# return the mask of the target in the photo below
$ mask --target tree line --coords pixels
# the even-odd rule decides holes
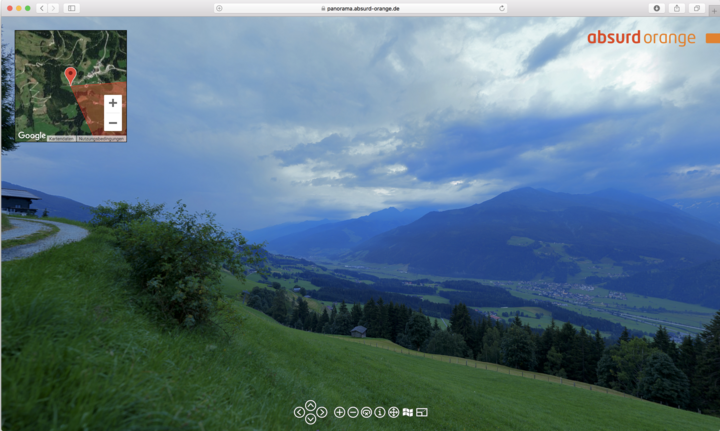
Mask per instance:
[[[520,319],[518,312],[508,325],[483,314],[474,319],[464,303],[453,305],[447,328],[442,330],[435,319],[434,325],[421,307],[415,310],[403,303],[371,298],[362,306],[358,301],[350,307],[343,301],[329,312],[326,307],[321,314],[311,311],[303,298],[290,299],[282,288],[274,291],[255,287],[249,295],[248,305],[264,312],[283,324],[299,329],[321,333],[347,335],[356,325],[367,328],[367,337],[387,339],[406,348],[427,353],[459,357],[499,364],[518,369],[538,372],[605,387],[651,401],[708,414],[720,415],[720,310],[702,333],[696,337],[686,337],[679,346],[671,340],[666,328],[660,327],[652,340],[634,336],[625,328],[617,341],[608,345],[597,328],[593,334],[582,327],[578,330],[568,322],[559,327],[553,322],[543,331],[534,330]]]

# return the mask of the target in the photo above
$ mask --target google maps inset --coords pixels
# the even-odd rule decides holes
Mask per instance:
[[[127,142],[127,30],[99,31],[23,31],[15,31],[15,124],[17,141],[46,142]]]

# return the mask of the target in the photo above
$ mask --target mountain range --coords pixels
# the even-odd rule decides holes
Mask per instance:
[[[652,271],[635,274],[630,277],[606,281],[604,287],[610,290],[618,291],[662,298],[701,305],[712,308],[720,309],[720,260],[712,260],[690,268],[674,269],[663,271]]]
[[[349,252],[355,246],[377,235],[400,226],[411,223],[432,210],[427,208],[408,209],[401,211],[392,207],[357,218],[338,222],[324,223],[307,229],[268,240],[267,250],[273,253],[309,258],[330,257]]]
[[[675,199],[665,200],[664,202],[670,205],[696,217],[697,218],[715,225],[720,225],[720,195],[719,197],[697,198]]]
[[[50,216],[70,219],[85,222],[89,221],[92,217],[90,210],[92,207],[65,197],[47,194],[41,191],[18,185],[6,181],[2,181],[2,188],[14,189],[27,191],[42,199],[38,201],[33,201],[31,208],[36,208],[38,216],[42,214],[44,209],[47,209]]]
[[[576,261],[586,259],[596,262],[615,262],[630,272],[685,267],[720,258],[720,228],[692,216],[668,204],[643,196],[616,190],[606,190],[586,195],[549,192],[543,189],[523,188],[501,194],[490,200],[465,208],[441,212],[432,212],[415,221],[380,234],[358,245],[346,256],[372,263],[408,264],[411,272],[443,276],[522,280],[566,272],[579,273]]]

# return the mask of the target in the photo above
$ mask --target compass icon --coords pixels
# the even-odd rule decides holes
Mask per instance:
[[[391,418],[395,418],[399,417],[400,413],[399,409],[396,407],[390,407],[388,411],[388,416]]]

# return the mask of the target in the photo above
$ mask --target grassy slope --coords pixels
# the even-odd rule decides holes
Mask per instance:
[[[328,418],[319,420],[313,429],[475,430],[482,429],[577,429],[718,430],[720,420],[647,402],[423,358],[401,354],[344,339],[294,330],[281,326],[263,314],[240,305],[237,310],[246,318],[239,332],[229,342],[216,335],[179,333],[149,321],[125,287],[126,268],[102,236],[95,232],[85,240],[41,253],[31,258],[2,265],[2,380],[3,420],[5,429],[58,429],[64,424],[70,429],[176,429],[185,424],[187,429],[217,430],[236,429],[311,429],[292,415],[293,408],[311,399],[331,410]],[[336,419],[331,415],[334,406],[428,407],[429,418]]]
[[[2,231],[10,230],[10,229],[14,228],[14,227],[11,222],[9,216],[5,214],[1,214],[1,219]]]

